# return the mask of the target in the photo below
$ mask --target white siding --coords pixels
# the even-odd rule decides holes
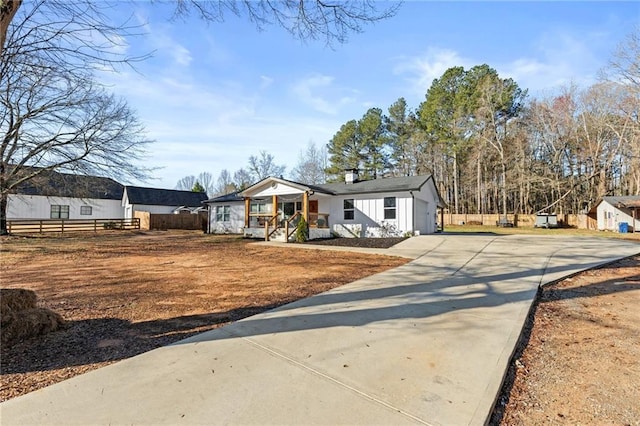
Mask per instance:
[[[257,191],[259,192],[252,193],[251,197],[255,198],[266,197],[274,195],[283,195],[302,194],[304,191],[298,188],[292,187],[287,185],[280,182],[275,182],[275,188],[270,185],[272,184],[265,185]]]
[[[631,212],[631,211],[619,209],[610,204],[606,201],[603,200],[597,207],[597,224],[598,230],[618,231],[620,223],[625,222],[636,231],[640,229],[640,218],[635,220],[635,224]]]
[[[415,230],[418,231],[422,234],[429,234],[437,232],[437,211],[438,197],[432,180],[430,180],[418,191],[412,192],[416,200],[416,209]]]
[[[332,230],[338,234],[347,237],[365,237],[400,236],[408,232],[413,233],[413,200],[409,192],[397,192],[393,193],[362,194],[332,197],[330,207],[330,222]],[[384,197],[396,197],[396,219],[384,219]],[[354,199],[355,212],[353,220],[345,220],[343,204],[345,199]]]
[[[244,202],[222,202],[218,203],[213,203],[209,205],[209,218],[210,220],[209,233],[243,233],[244,223]],[[220,222],[216,220],[216,206],[226,206],[230,206],[230,220],[228,221]]]
[[[414,232],[417,231],[421,234],[428,234],[434,232],[434,226],[431,225],[431,218],[429,205],[430,203],[419,198],[415,198],[415,225]]]
[[[134,204],[130,206],[132,216],[134,211],[141,211],[148,212],[152,214],[170,214],[174,213],[174,210],[182,206],[177,205],[173,206],[157,205],[146,205]],[[125,206],[125,208],[129,207],[129,206]]]
[[[118,219],[124,217],[124,211],[119,200],[84,199],[65,197],[23,195],[16,195],[10,194],[8,200],[7,219],[11,220],[26,219],[50,219],[52,205],[69,205],[69,219]],[[91,215],[80,215],[81,206],[91,206]]]

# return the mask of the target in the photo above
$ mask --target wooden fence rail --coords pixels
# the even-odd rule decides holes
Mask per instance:
[[[496,223],[504,219],[504,215],[498,214],[457,214],[445,213],[443,216],[445,226],[450,225],[475,225],[496,226]],[[557,217],[559,223],[563,226],[574,227],[580,229],[596,229],[597,225],[595,219],[583,214],[578,215],[570,214],[558,214]],[[536,215],[518,214],[507,214],[507,221],[518,227],[534,227],[536,220]]]
[[[66,232],[94,232],[112,230],[140,230],[140,220],[136,218],[128,219],[96,219],[90,220],[78,219],[55,219],[33,220],[7,220],[7,229],[10,234],[33,233],[49,233],[56,232],[64,234]]]

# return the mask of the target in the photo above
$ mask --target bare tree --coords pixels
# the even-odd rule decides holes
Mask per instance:
[[[350,33],[361,33],[364,26],[394,16],[400,6],[400,2],[384,3],[373,0],[336,1],[328,2],[321,0],[289,0],[285,1],[263,0],[221,0],[213,1],[191,0],[177,0],[175,4],[174,17],[179,18],[194,13],[206,22],[223,22],[228,15],[233,15],[246,18],[260,30],[272,25],[280,26],[296,38],[302,40],[323,40],[328,45],[346,42]],[[0,54],[4,48],[7,31],[16,14],[26,4],[21,0],[3,0],[0,4]],[[102,2],[81,1],[69,2],[57,0],[47,0],[50,7],[74,8],[80,3],[97,5]],[[58,14],[54,19],[66,19],[65,14]]]
[[[255,182],[250,173],[246,169],[242,168],[238,170],[234,173],[233,182],[237,190],[242,190],[246,188]]]
[[[624,129],[627,143],[623,149],[623,155],[627,160],[624,170],[627,191],[632,194],[640,194],[640,26],[637,26],[616,49],[608,66],[604,71],[604,79],[622,85],[624,89],[624,97],[620,99],[618,111],[625,118],[614,125],[616,133],[620,134],[620,129]]]
[[[249,157],[249,161],[248,172],[254,182],[258,181],[270,176],[280,177],[284,172],[287,166],[275,164],[274,156],[265,151],[260,151],[259,157],[253,155]]]
[[[54,6],[43,0],[23,5],[16,14],[6,34],[4,47],[0,55],[0,233],[6,233],[6,211],[9,194],[17,191],[22,184],[52,170],[82,174],[115,177],[122,180],[145,179],[149,171],[135,162],[143,157],[148,140],[136,115],[123,100],[116,98],[95,82],[93,72],[96,68],[115,67],[128,64],[129,60],[111,50],[111,42],[127,33],[128,27],[104,23],[98,5],[69,2]],[[54,18],[63,15],[60,21]]]
[[[222,0],[216,1],[178,0],[176,4],[175,17],[181,17],[193,12],[207,22],[223,22],[228,14],[247,18],[260,30],[273,25],[282,27],[295,38],[302,40],[322,40],[328,45],[346,42],[350,33],[359,33],[363,31],[363,26],[372,23],[394,16],[400,6],[400,2],[382,2],[371,0],[333,1],[329,2],[322,0],[289,0],[285,1],[263,0]]]
[[[231,193],[236,191],[236,186],[233,182],[232,176],[227,169],[223,169],[218,176],[216,183],[213,189],[213,195],[223,195]]]
[[[176,190],[189,191],[192,189],[197,181],[195,176],[191,175],[183,177],[179,180],[178,181],[175,187]]]
[[[326,148],[322,146],[317,149],[316,144],[310,141],[305,150],[299,152],[298,163],[292,171],[292,179],[301,183],[310,184],[321,184],[326,182],[327,178],[326,169],[328,165],[327,152]]]
[[[211,197],[214,193],[214,188],[213,175],[209,172],[201,172],[198,176],[197,180],[202,186],[205,190],[206,193]]]

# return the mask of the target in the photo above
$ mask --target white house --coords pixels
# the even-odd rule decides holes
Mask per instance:
[[[203,205],[202,203],[207,199],[207,195],[204,193],[188,191],[150,188],[133,186],[125,186],[122,198],[122,206],[125,218],[134,218],[134,211],[144,211],[153,214],[167,214],[184,212],[189,213],[197,212]]]
[[[7,213],[7,220],[42,219],[113,219],[134,218],[134,211],[144,211],[152,213],[197,213],[206,207],[201,203],[207,199],[206,194],[186,191],[125,186],[110,178],[45,171],[34,178],[20,185],[15,193],[8,196]]]
[[[243,233],[245,222],[245,202],[243,197],[234,192],[229,194],[224,195],[205,201],[209,206],[209,224],[208,233]]]
[[[271,176],[238,193],[207,200],[210,207],[210,232],[242,230],[243,234],[258,238],[285,240],[284,233],[288,228],[290,239],[299,217],[304,217],[309,225],[309,239],[326,238],[333,234],[348,237],[382,237],[433,233],[437,231],[437,210],[442,203],[431,175],[404,177],[398,177],[359,181],[355,172],[351,171],[346,174],[344,183],[309,185]]]
[[[621,229],[621,224],[626,223],[627,232],[640,232],[640,196],[605,196],[595,207],[597,218],[597,226],[598,230],[606,230],[619,232]]]
[[[9,194],[7,206],[7,220],[42,219],[118,219],[123,218],[122,199],[124,186],[110,178],[69,174],[54,172],[44,172],[36,178],[21,185],[16,194]]]

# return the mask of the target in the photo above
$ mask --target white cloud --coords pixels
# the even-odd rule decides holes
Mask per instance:
[[[143,26],[147,33],[146,37],[151,46],[155,51],[154,56],[158,56],[170,58],[171,62],[167,66],[175,65],[182,67],[188,67],[190,64],[193,58],[190,51],[174,38],[172,36],[170,31],[171,27],[164,24],[156,26],[147,23]]]
[[[126,97],[129,103],[138,113],[148,132],[148,136],[157,142],[149,146],[148,165],[161,168],[156,172],[156,180],[149,183],[157,187],[172,188],[179,179],[187,175],[208,171],[216,176],[223,169],[227,169],[232,173],[241,167],[246,166],[249,156],[265,150],[272,154],[279,164],[286,164],[288,172],[295,166],[299,150],[311,139],[326,144],[340,124],[339,119],[321,114],[304,115],[299,109],[299,105],[288,106],[286,102],[267,101],[256,94],[253,86],[247,87],[233,81],[220,82],[200,81],[186,72],[179,78],[172,75],[161,75],[145,76],[132,71],[118,74],[106,74],[114,91],[118,94]],[[332,79],[319,78],[310,86],[316,90],[323,90],[331,85]],[[270,79],[266,77],[262,82],[269,83]],[[350,101],[342,98],[338,103]]]
[[[574,83],[583,86],[590,85],[595,81],[599,68],[603,66],[594,52],[595,45],[602,42],[603,36],[599,33],[575,35],[566,32],[557,31],[546,33],[539,37],[524,51],[520,51],[514,54],[507,50],[498,53],[502,59],[497,61],[493,58],[481,57],[466,57],[453,49],[429,48],[425,53],[412,57],[403,57],[398,60],[398,64],[393,70],[395,74],[405,76],[413,93],[426,93],[433,80],[441,77],[446,70],[455,66],[462,66],[466,69],[485,63],[497,70],[500,76],[513,78],[523,88],[529,89],[532,94],[540,93],[547,90],[555,90],[560,87]]]
[[[267,76],[261,75],[260,78],[260,89],[263,90],[267,88],[273,84],[274,80],[273,78]]]
[[[316,111],[326,114],[335,116],[347,105],[353,104],[357,102],[359,92],[357,90],[336,86],[334,77],[320,74],[315,74],[299,80],[290,86],[290,92],[296,100],[311,107]]]
[[[521,87],[530,89],[533,94],[549,90],[554,90],[560,87],[574,83],[584,87],[595,82],[598,71],[603,65],[594,53],[593,49],[595,40],[603,38],[598,33],[577,36],[564,32],[555,31],[545,34],[538,38],[533,44],[531,49],[527,54],[498,66],[499,73],[504,76],[513,78]]]
[[[465,68],[475,65],[472,61],[461,57],[458,52],[450,49],[430,48],[425,53],[418,56],[399,58],[398,63],[392,72],[397,75],[408,75],[407,79],[413,87],[412,90],[417,93],[426,93],[434,79],[441,77],[447,69],[456,66],[464,66]]]
[[[317,94],[318,91],[326,91],[332,84],[335,78],[328,76],[318,74],[298,81],[291,87],[292,93],[302,102],[321,112],[332,115],[337,113],[336,107],[329,102],[321,95]]]

